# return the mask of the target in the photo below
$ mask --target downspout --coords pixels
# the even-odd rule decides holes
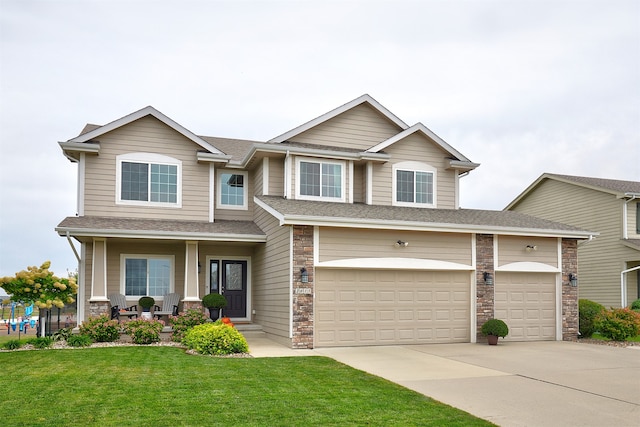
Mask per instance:
[[[66,233],[66,237],[73,251],[78,263],[80,264],[81,262],[81,258],[78,253],[76,249],[71,240],[71,238],[68,230]]]

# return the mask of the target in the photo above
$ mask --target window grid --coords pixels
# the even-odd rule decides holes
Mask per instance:
[[[342,165],[329,163],[300,162],[300,179],[299,190],[301,195],[308,196],[334,198],[342,198]]]
[[[221,190],[220,201],[221,205],[244,206],[244,176],[240,174],[223,173],[220,175],[221,179]]]
[[[177,201],[177,166],[173,165],[151,164],[151,201],[155,202],[176,203]]]
[[[123,200],[148,201],[148,164],[127,162],[122,162],[122,186],[121,197]]]
[[[433,173],[429,172],[417,171],[397,170],[396,175],[396,199],[398,202],[427,204],[433,204]]]

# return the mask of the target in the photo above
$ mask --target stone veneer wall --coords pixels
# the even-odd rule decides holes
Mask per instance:
[[[314,342],[314,314],[313,309],[314,285],[313,255],[314,251],[313,244],[314,226],[293,226],[293,325],[292,348],[304,348],[309,349],[313,348]],[[301,270],[304,266],[308,273],[308,283],[301,283]]]
[[[569,283],[569,273],[577,274],[578,270],[577,239],[563,239],[562,242],[562,340],[577,340],[579,315],[578,310],[578,287],[572,287]]]
[[[89,317],[97,317],[103,314],[105,314],[110,317],[110,303],[107,301],[100,301],[96,302],[92,301],[89,304]]]
[[[494,285],[486,285],[483,276],[484,272],[490,273],[495,281],[494,258],[494,235],[478,234],[476,236],[476,307],[477,335],[478,339],[482,339],[482,335],[480,331],[481,326],[489,319],[494,317]]]

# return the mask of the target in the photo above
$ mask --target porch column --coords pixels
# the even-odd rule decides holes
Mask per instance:
[[[104,313],[109,313],[109,304],[107,294],[107,250],[106,239],[102,238],[93,238],[91,281],[91,287],[89,305],[89,316],[97,316]]]
[[[293,305],[292,348],[313,348],[314,340],[314,233],[314,226],[299,226],[295,225],[293,229],[293,292],[292,301]],[[301,280],[301,269],[305,267],[308,281],[303,283]]]
[[[198,265],[199,245],[197,241],[186,241],[185,250],[185,262],[184,285],[184,305],[183,303],[184,309],[199,307],[201,300],[199,296],[199,284]]]
[[[571,286],[569,282],[569,273],[578,274],[578,264],[577,239],[562,239],[562,335],[562,339],[572,341],[577,339],[578,333],[578,321],[579,317],[578,306],[578,287]]]
[[[494,285],[487,285],[483,276],[485,272],[489,273],[495,279],[494,256],[494,235],[484,234],[476,234],[476,322],[476,336],[481,337],[480,327],[488,320],[494,317]]]

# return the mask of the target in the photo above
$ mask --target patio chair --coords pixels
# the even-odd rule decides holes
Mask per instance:
[[[109,298],[111,306],[111,319],[115,319],[119,320],[121,315],[126,316],[129,318],[133,317],[137,318],[138,314],[137,309],[137,305],[127,306],[126,297],[121,294],[110,294]]]
[[[176,316],[178,315],[178,306],[180,299],[180,295],[177,293],[172,293],[164,295],[162,307],[155,305],[154,309],[153,316],[159,319],[163,316],[167,316],[171,315]]]

